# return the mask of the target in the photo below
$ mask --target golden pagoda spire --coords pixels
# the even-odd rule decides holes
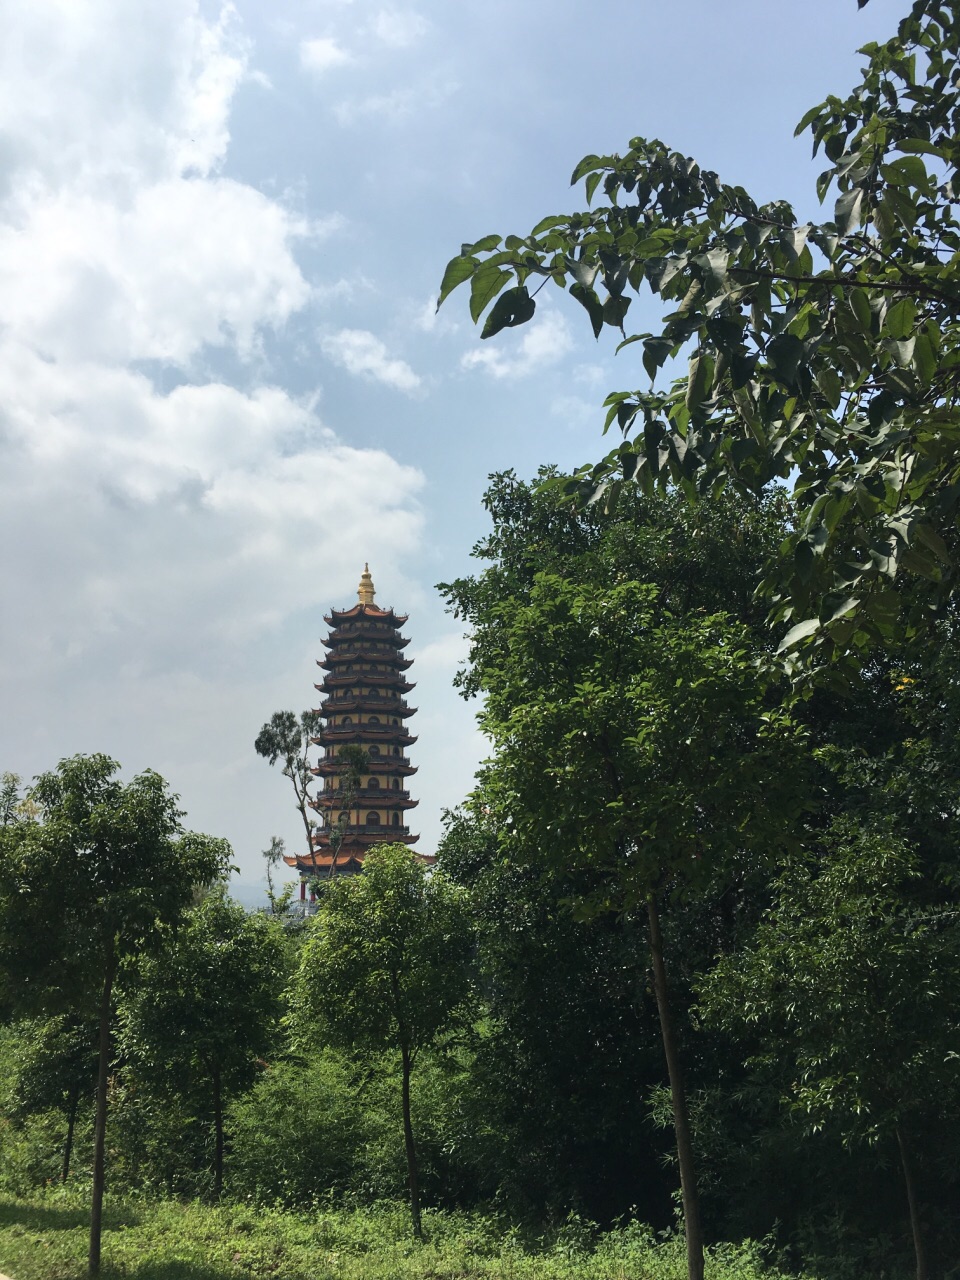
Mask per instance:
[[[365,562],[365,567],[358,586],[358,598],[361,605],[368,606],[373,606],[374,602],[375,589],[369,569],[369,564]]]

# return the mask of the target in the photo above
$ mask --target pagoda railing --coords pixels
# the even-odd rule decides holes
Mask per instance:
[[[358,696],[329,697],[322,701],[319,710],[324,716],[359,710],[374,714],[381,713],[405,717],[415,714],[417,709],[410,707],[400,699],[390,699],[376,695],[363,694]]]
[[[405,803],[411,800],[410,791],[383,787],[374,789],[364,788],[350,798],[349,804],[342,804],[342,794],[338,788],[320,790],[315,798],[316,804],[328,808],[367,808],[371,807],[388,808],[398,803]],[[412,803],[418,804],[419,800]]]
[[[385,824],[373,826],[351,824],[343,827],[321,827],[315,833],[315,840],[318,847],[328,848],[335,840],[340,840],[344,849],[360,844],[388,843],[392,840],[417,840],[418,836],[411,837],[409,826]]]
[[[409,638],[404,637],[395,631],[368,626],[364,628],[349,628],[341,626],[327,636],[322,642],[325,648],[331,648],[339,644],[350,643],[357,640],[367,640],[375,644],[387,644],[395,648],[403,648],[410,644]]]
[[[318,661],[318,665],[324,668],[346,664],[357,664],[364,662],[380,661],[384,664],[388,664],[398,671],[405,670],[413,665],[413,659],[402,658],[396,650],[373,651],[368,649],[343,650],[338,648],[328,652],[324,658]]]
[[[405,726],[380,723],[358,722],[349,724],[325,726],[321,731],[318,740],[324,744],[341,740],[346,741],[352,738],[360,737],[380,740],[384,739],[407,743],[415,742],[416,738],[410,735]]]

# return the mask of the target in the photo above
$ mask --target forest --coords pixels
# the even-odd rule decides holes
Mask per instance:
[[[8,776],[4,796],[2,1111],[0,1189],[14,1199],[63,1188],[88,1201],[99,1158],[110,1194],[300,1214],[406,1202],[408,1237],[432,1237],[436,1215],[479,1214],[546,1247],[575,1229],[597,1246],[637,1222],[674,1248],[680,1207],[675,1112],[661,1022],[669,1009],[709,1275],[748,1274],[710,1260],[719,1242],[764,1242],[751,1267],[822,1276],[945,1274],[959,1254],[956,1153],[960,1135],[956,1013],[960,999],[955,823],[960,794],[955,620],[938,620],[935,645],[876,654],[845,693],[815,688],[801,699],[769,663],[773,642],[753,584],[794,517],[783,490],[691,506],[681,495],[635,495],[613,515],[569,509],[545,471],[530,484],[507,472],[492,478],[486,500],[493,528],[476,550],[478,573],[441,588],[474,636],[460,691],[485,695],[480,713],[492,750],[473,795],[449,819],[433,871],[400,846],[384,846],[359,877],[318,883],[318,914],[305,922],[282,893],[252,916],[230,901],[221,882],[230,850],[183,830],[174,798],[155,774],[121,785],[112,762],[96,756],[67,760],[23,793]],[[649,946],[655,905],[659,956]]]
[[[6,773],[0,803],[0,1264],[18,1280],[135,1276],[142,1280],[224,1280],[230,1276],[568,1277],[739,1280],[960,1275],[960,853],[960,662],[955,572],[960,504],[956,175],[960,168],[960,20],[956,5],[917,0],[891,42],[867,47],[863,82],[848,99],[830,98],[800,122],[829,163],[817,189],[833,217],[802,226],[783,202],[762,206],[658,142],[634,138],[625,156],[587,156],[573,175],[609,203],[464,246],[445,271],[440,302],[462,284],[486,338],[531,319],[542,284],[569,291],[598,335],[612,328],[651,385],[609,395],[607,425],[624,438],[604,459],[573,474],[491,475],[474,572],[438,588],[471,639],[457,689],[475,704],[490,750],[473,792],[450,814],[431,869],[400,845],[381,845],[356,876],[316,880],[317,912],[307,919],[271,881],[269,910],[246,914],[226,892],[231,851],[222,839],[189,831],[168,783],[151,771],[123,783],[117,763],[96,753],[66,758],[28,785]],[[627,333],[628,306],[644,290],[666,307],[660,333]],[[310,770],[293,749],[286,761],[307,830]]]

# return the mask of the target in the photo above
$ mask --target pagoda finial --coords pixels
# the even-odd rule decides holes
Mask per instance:
[[[368,606],[372,606],[374,602],[375,589],[369,569],[369,564],[365,562],[365,567],[358,586],[358,598],[361,605]]]

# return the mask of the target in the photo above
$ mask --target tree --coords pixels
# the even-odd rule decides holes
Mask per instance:
[[[70,1171],[75,1129],[81,1098],[92,1096],[97,1081],[98,1065],[94,1028],[89,1020],[82,1020],[75,1015],[59,1014],[48,1018],[23,1019],[17,1025],[16,1074],[14,1096],[18,1112],[22,1116],[49,1110],[53,1106],[62,1112],[66,1121],[60,1179],[65,1184]]]
[[[509,1204],[517,1215],[537,1214],[561,1222],[573,1211],[599,1223],[630,1214],[665,1227],[674,1220],[670,1197],[675,1175],[663,1165],[669,1143],[653,1142],[644,1101],[663,1081],[663,1059],[656,1006],[649,984],[643,934],[610,911],[579,919],[567,906],[597,886],[587,868],[549,866],[486,812],[479,799],[447,817],[445,834],[437,849],[437,867],[468,888],[475,929],[478,983],[483,994],[483,1015],[470,1042],[472,1057],[462,1110],[470,1136],[461,1144],[477,1173],[481,1197]],[[674,970],[671,999],[680,1019],[687,995]]]
[[[12,772],[4,772],[0,777],[0,825],[5,826],[11,824],[16,820],[21,802],[20,791],[20,777]]]
[[[922,1212],[916,1185],[913,1124],[932,1104],[941,1119],[960,1103],[956,1047],[960,970],[956,910],[919,908],[908,896],[909,883],[920,878],[917,856],[889,830],[866,830],[847,819],[834,822],[820,845],[790,860],[775,883],[773,905],[747,944],[724,957],[702,985],[702,1009],[715,1024],[735,1031],[756,1026],[762,1034],[761,1057],[777,1060],[790,1055],[792,1083],[788,1102],[813,1130],[838,1122],[845,1141],[876,1143],[893,1138],[898,1151],[914,1244],[917,1280],[928,1278]]]
[[[277,894],[273,877],[274,868],[278,867],[284,856],[285,850],[285,842],[281,837],[272,836],[268,847],[262,854],[266,865],[267,892],[270,914],[279,917],[288,916],[293,893],[293,885],[289,883]]]
[[[764,587],[775,624],[791,624],[780,645],[792,666],[797,655],[819,670],[848,656],[851,671],[869,647],[921,636],[954,593],[960,489],[960,294],[955,283],[960,247],[955,174],[960,166],[960,7],[951,0],[916,0],[893,40],[866,46],[862,83],[845,99],[832,96],[804,116],[797,131],[809,130],[828,162],[816,185],[820,202],[835,192],[832,218],[802,222],[784,200],[759,206],[746,192],[657,141],[633,138],[625,155],[587,156],[574,168],[573,183],[584,179],[588,206],[599,187],[608,202],[582,213],[544,217],[526,237],[492,235],[464,246],[445,271],[438,303],[469,280],[474,322],[488,310],[482,338],[532,319],[537,291],[551,280],[583,305],[597,338],[610,325],[641,359],[650,387],[608,395],[606,429],[616,424],[624,441],[601,461],[563,483],[566,495],[578,502],[604,496],[610,510],[623,484],[680,487],[690,498],[714,494],[726,484],[755,494],[773,479],[793,477],[799,520],[772,561]],[[627,332],[632,297],[648,289],[669,308],[658,331]],[[679,359],[687,362],[684,375],[665,386],[656,380]]]
[[[223,1188],[224,1110],[227,1099],[251,1086],[257,1074],[257,1060],[268,1052],[280,1019],[284,943],[276,925],[263,915],[250,915],[229,899],[223,886],[216,886],[189,912],[164,949],[141,960],[122,1008],[123,1042],[139,1073],[162,1093],[179,1093],[193,1100],[203,1098],[202,1110],[211,1115],[214,1136],[213,1195],[219,1200]]]
[[[255,751],[273,766],[279,758],[283,760],[282,772],[291,782],[304,828],[308,855],[314,858],[313,835],[316,823],[307,811],[311,806],[309,788],[313,773],[308,757],[311,745],[322,724],[320,712],[305,709],[298,720],[294,713],[289,711],[276,712],[262,727],[254,743]]]
[[[740,863],[767,856],[790,838],[790,821],[803,797],[802,740],[795,727],[770,702],[745,630],[722,615],[674,617],[658,609],[656,587],[634,582],[580,583],[542,572],[524,597],[503,600],[474,622],[472,687],[487,694],[479,720],[494,745],[494,757],[479,775],[481,799],[497,823],[549,866],[584,869],[594,886],[578,898],[583,912],[614,911],[645,926],[674,1118],[691,1280],[703,1276],[703,1250],[693,1152],[661,931],[661,907],[672,895],[699,892]]]
[[[230,851],[226,842],[183,831],[176,800],[159,774],[147,770],[124,786],[115,776],[119,765],[102,754],[63,759],[54,771],[39,775],[29,793],[38,815],[0,827],[0,983],[5,1000],[26,1012],[68,1013],[97,1019],[99,1040],[89,1265],[91,1277],[99,1272],[103,1197],[108,1074],[111,1055],[113,991],[119,968],[132,957],[158,946],[165,927],[174,927],[189,904],[194,890],[226,872]]]
[[[451,1031],[468,1004],[471,988],[469,965],[472,942],[465,892],[437,872],[428,876],[422,862],[402,845],[382,845],[370,853],[359,876],[332,880],[323,895],[304,950],[297,981],[298,1004],[302,1014],[317,1021],[320,1031],[335,1047],[367,1052],[397,1051],[401,1065],[401,1106],[412,1224],[415,1238],[422,1239],[418,1164],[411,1109],[411,1077],[420,1052]]]

